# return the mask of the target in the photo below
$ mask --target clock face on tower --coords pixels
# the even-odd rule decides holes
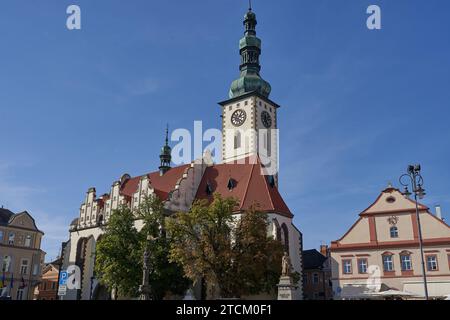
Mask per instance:
[[[239,109],[234,112],[231,117],[231,121],[234,126],[241,126],[245,121],[247,116],[245,111],[241,109]]]
[[[267,128],[271,127],[272,124],[272,120],[270,115],[267,111],[263,111],[261,114],[261,118],[263,125]]]

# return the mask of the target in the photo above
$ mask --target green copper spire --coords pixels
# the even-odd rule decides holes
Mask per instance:
[[[245,33],[239,44],[241,59],[240,69],[241,73],[239,78],[232,82],[229,94],[229,98],[234,98],[250,92],[254,92],[255,91],[267,98],[269,97],[271,91],[271,87],[269,83],[261,78],[259,73],[261,69],[259,59],[261,52],[261,40],[256,35],[256,28],[257,22],[255,13],[252,10],[250,2],[250,7],[244,18]]]
[[[170,167],[171,159],[171,149],[168,143],[168,133],[169,129],[167,124],[166,131],[165,145],[162,147],[160,155],[160,165],[159,169],[160,171],[160,175],[163,175],[172,168]]]

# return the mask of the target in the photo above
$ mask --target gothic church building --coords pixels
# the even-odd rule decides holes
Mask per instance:
[[[166,134],[166,144],[161,150],[159,170],[134,177],[124,174],[112,184],[109,193],[98,196],[94,187],[89,189],[80,208],[79,215],[70,225],[70,238],[63,248],[63,270],[70,265],[77,265],[81,271],[81,290],[68,290],[63,300],[78,299],[88,300],[100,298],[103,290],[94,276],[95,253],[96,243],[103,232],[113,211],[123,204],[135,210],[146,195],[155,195],[161,199],[168,212],[187,212],[196,199],[211,199],[216,191],[226,197],[232,196],[240,201],[235,215],[240,215],[256,203],[261,210],[267,213],[270,219],[269,232],[284,245],[291,258],[294,270],[302,274],[302,234],[293,223],[293,215],[280,194],[278,188],[278,176],[276,172],[268,172],[266,167],[269,159],[271,167],[277,166],[278,144],[276,132],[278,105],[269,99],[271,88],[270,84],[261,78],[259,58],[261,51],[261,41],[256,35],[256,15],[250,8],[244,19],[245,33],[239,44],[241,59],[239,78],[232,82],[228,100],[219,103],[222,109],[222,125],[223,137],[222,146],[223,164],[214,164],[208,151],[200,158],[188,164],[171,168],[171,151]],[[299,283],[295,299],[302,299],[302,284]],[[142,228],[142,221],[136,220],[136,229]]]

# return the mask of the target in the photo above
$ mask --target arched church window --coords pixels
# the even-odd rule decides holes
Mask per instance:
[[[287,226],[284,222],[281,226],[282,232],[282,241],[284,246],[284,250],[289,253],[289,231]]]

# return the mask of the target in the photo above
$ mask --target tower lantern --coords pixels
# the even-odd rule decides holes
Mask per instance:
[[[168,125],[166,128],[166,134],[165,145],[162,147],[160,155],[160,165],[159,169],[160,173],[161,176],[171,169],[171,148],[168,143]]]

